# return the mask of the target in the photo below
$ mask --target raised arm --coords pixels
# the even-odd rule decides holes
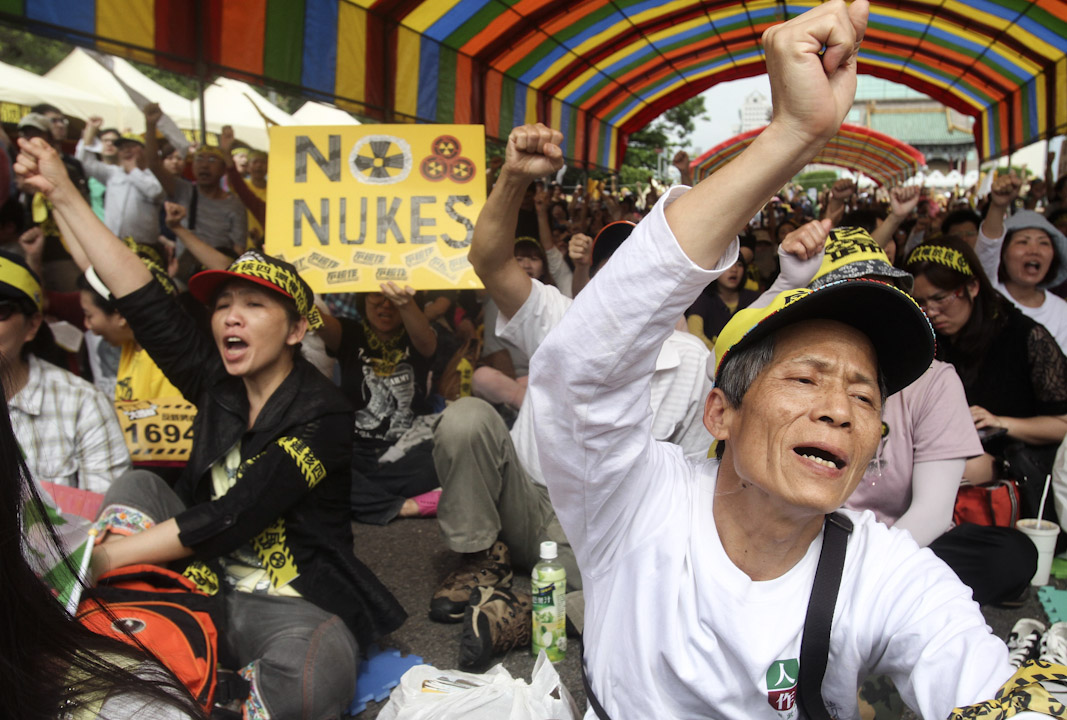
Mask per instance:
[[[91,266],[91,262],[85,252],[73,228],[61,213],[57,212],[53,216],[60,233],[66,242],[66,246],[72,258],[79,269],[83,273]]]
[[[896,231],[917,205],[920,198],[920,189],[917,185],[909,187],[895,187],[890,190],[890,213],[883,222],[872,234],[872,239],[883,249],[888,246]]]
[[[681,449],[653,441],[650,389],[658,352],[679,317],[705,287],[735,262],[736,235],[776,189],[782,187],[835,133],[850,105],[855,88],[855,53],[866,22],[867,2],[833,0],[765,33],[764,40],[777,114],[769,127],[735,160],[688,191],[676,187],[665,195],[575,301],[532,358],[529,390],[523,407],[529,402],[538,438],[539,456],[554,507],[582,567],[595,573],[600,559],[607,561],[629,543],[640,542],[664,516],[655,510],[670,505],[664,498],[687,491]],[[642,478],[664,479],[653,484]]]
[[[394,282],[390,281],[380,285],[382,294],[397,308],[407,333],[417,352],[424,357],[432,357],[436,351],[437,337],[423,311],[414,300],[415,291],[411,286],[399,287]]]
[[[571,237],[568,249],[569,254],[574,264],[574,271],[572,281],[572,297],[576,297],[581,290],[587,285],[591,277],[593,239],[583,233],[576,233]]]
[[[164,202],[166,226],[184,243],[186,249],[208,270],[225,270],[231,264],[232,259],[208,244],[192,231],[182,225],[182,221],[186,215],[186,208],[178,203]]]
[[[148,168],[158,179],[167,197],[172,198],[176,196],[177,186],[174,175],[164,168],[160,155],[156,135],[157,126],[164,114],[157,104],[151,103],[144,107],[146,129],[145,136],[145,154]]]
[[[672,161],[672,165],[677,168],[680,174],[680,185],[692,186],[693,180],[692,168],[690,163],[690,159],[687,152],[683,150],[679,150],[675,155]]]
[[[667,220],[684,252],[699,266],[713,268],[737,234],[776,190],[790,180],[836,133],[853,102],[856,85],[856,54],[866,26],[868,7],[867,0],[855,0],[851,5],[835,0],[819,6],[785,24],[773,26],[764,33],[763,41],[771,83],[774,114],[772,121],[739,158],[706,179],[667,208]]]
[[[995,179],[992,185],[988,212],[980,227],[975,249],[983,269],[993,283],[997,283],[1000,263],[1001,246],[1005,233],[1004,222],[1010,208],[1018,196],[1022,185],[1021,179],[1013,171]]]
[[[1005,231],[1004,222],[1009,209],[1018,196],[1022,186],[1022,180],[1012,171],[1008,174],[998,176],[993,183],[991,191],[989,210],[981,226],[982,235],[989,240],[998,240],[1003,237]]]
[[[148,284],[152,279],[150,272],[131,250],[100,221],[70,179],[60,158],[52,147],[39,138],[29,140],[19,139],[20,152],[14,168],[27,185],[40,192],[52,202],[57,222],[68,241],[79,244],[84,253],[84,258],[96,269],[99,276],[115,297],[122,297]]]
[[[779,263],[781,269],[778,276],[768,289],[751,305],[754,307],[765,307],[781,292],[805,287],[809,285],[818,271],[823,260],[825,245],[831,226],[831,219],[812,220],[787,234],[778,248]]]
[[[94,141],[104,120],[98,116],[89,117],[83,131],[81,140],[77,145],[75,151],[75,158],[81,162],[87,174],[98,181],[106,184],[109,177],[109,166],[97,159],[95,155],[87,149]]]
[[[237,170],[231,152],[235,142],[235,137],[233,127],[228,125],[223,127],[219,137],[219,147],[223,150],[224,160],[226,167],[226,175],[230,188],[237,196],[246,208],[262,226],[266,226],[266,203],[251,191],[244,179]]]
[[[563,134],[539,123],[514,128],[507,141],[505,162],[498,179],[483,208],[476,224],[468,258],[489,294],[503,314],[510,319],[529,297],[531,281],[514,258],[514,239],[520,206],[527,187],[534,179],[555,173],[563,164],[561,145]]]
[[[845,178],[840,178],[833,184],[828,192],[828,202],[822,213],[822,219],[827,219],[831,221],[831,227],[840,224],[845,213],[848,200],[854,195],[856,188],[855,184],[852,180]]]

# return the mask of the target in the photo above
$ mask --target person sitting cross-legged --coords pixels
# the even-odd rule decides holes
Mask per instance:
[[[535,427],[529,410],[523,402],[511,431],[490,404],[478,398],[461,398],[444,411],[434,427],[434,462],[443,490],[437,512],[443,538],[450,549],[466,555],[464,566],[444,579],[431,600],[430,617],[441,622],[465,622],[461,662],[476,665],[487,662],[490,653],[529,636],[528,606],[507,590],[485,595],[492,615],[514,618],[514,626],[525,628],[524,634],[508,635],[508,644],[479,632],[467,620],[474,615],[468,602],[475,587],[504,588],[510,584],[513,566],[528,571],[538,562],[540,542],[550,539],[558,544],[560,562],[566,567],[568,590],[580,590],[583,580],[548,498],[536,452]],[[520,148],[532,126],[513,129],[508,141],[505,163],[476,225],[469,259],[499,310],[496,333],[531,358],[547,334],[567,313],[573,301],[555,288],[530,277],[515,254],[511,235],[528,185],[545,174],[530,166]],[[673,331],[655,348],[656,367],[651,386],[655,438],[679,445],[687,456],[704,457],[712,440],[700,420],[702,401],[710,389],[707,367],[708,349],[693,334]],[[634,228],[631,222],[615,222],[601,230],[590,252],[593,275],[599,273]],[[682,309],[675,320],[682,321]]]
[[[191,280],[191,293],[211,308],[211,337],[204,335],[131,250],[102,224],[72,186],[54,150],[38,140],[21,142],[16,168],[25,182],[49,197],[65,233],[75,236],[140,344],[184,397],[197,406],[189,461],[173,490],[151,472],[134,470],[117,479],[105,496],[100,523],[104,540],[93,550],[92,563],[97,574],[128,565],[174,563],[206,592],[222,596],[226,611],[225,647],[250,685],[243,715],[249,719],[298,717],[325,720],[342,716],[352,698],[360,649],[401,625],[406,615],[393,596],[355,556],[348,507],[353,411],[335,387],[301,355],[300,344],[308,330],[321,324],[310,289],[291,265],[256,252],[245,253],[226,270],[204,271]]]

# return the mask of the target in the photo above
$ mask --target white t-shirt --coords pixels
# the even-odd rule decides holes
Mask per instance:
[[[1031,307],[1020,304],[1012,296],[998,278],[1001,248],[1006,232],[998,238],[989,238],[980,229],[976,249],[980,261],[984,270],[993,286],[1025,314],[1044,326],[1055,339],[1061,350],[1067,355],[1067,301],[1046,290],[1044,292],[1044,301],[1039,307]]]
[[[793,690],[797,676],[801,632],[822,539],[821,533],[795,567],[772,581],[754,582],[730,561],[718,537],[713,512],[717,461],[688,461],[678,447],[652,440],[649,384],[655,368],[653,354],[678,316],[707,284],[736,261],[736,243],[710,272],[694,265],[682,251],[667,224],[662,210],[687,189],[675,187],[662,199],[572,307],[533,358],[527,398],[537,429],[541,463],[556,513],[575,552],[584,579],[586,655],[592,687],[609,714],[616,718],[796,718]],[[946,717],[952,708],[992,697],[1011,674],[1006,647],[989,630],[969,591],[943,562],[914,543],[909,534],[876,523],[873,514],[846,512],[854,520],[836,609],[822,699],[838,720],[858,719],[857,686],[869,673],[886,673],[894,680],[905,701],[925,718]]]
[[[685,332],[673,331],[660,348],[651,385],[652,431],[654,438],[681,446],[687,456],[697,460],[706,457],[713,439],[703,424],[703,406],[712,385],[706,371],[709,352],[704,344],[694,336]],[[528,356],[532,356],[546,336],[559,322],[574,300],[563,295],[559,289],[533,280],[530,294],[522,306],[509,321],[502,315],[497,315],[496,333],[502,339],[513,345]],[[523,403],[511,431],[511,436],[522,465],[534,483],[545,485],[537,452],[536,435],[529,408]]]

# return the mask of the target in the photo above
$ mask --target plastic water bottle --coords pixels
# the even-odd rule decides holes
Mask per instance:
[[[541,560],[534,567],[531,574],[532,608],[532,653],[536,657],[543,649],[550,661],[557,662],[564,659],[567,641],[565,612],[566,574],[565,568],[556,559],[558,555],[556,542],[546,541],[541,543],[540,550]]]

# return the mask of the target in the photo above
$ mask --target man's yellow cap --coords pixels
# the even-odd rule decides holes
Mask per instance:
[[[837,321],[855,328],[868,337],[873,345],[890,394],[903,389],[929,368],[934,356],[934,332],[925,315],[912,298],[892,285],[876,280],[852,279],[834,282],[814,290],[806,288],[783,291],[767,306],[756,308],[751,306],[737,312],[720,333],[715,344],[716,382],[720,381],[722,369],[732,352],[750,346],[787,326],[807,320],[823,319]]]

